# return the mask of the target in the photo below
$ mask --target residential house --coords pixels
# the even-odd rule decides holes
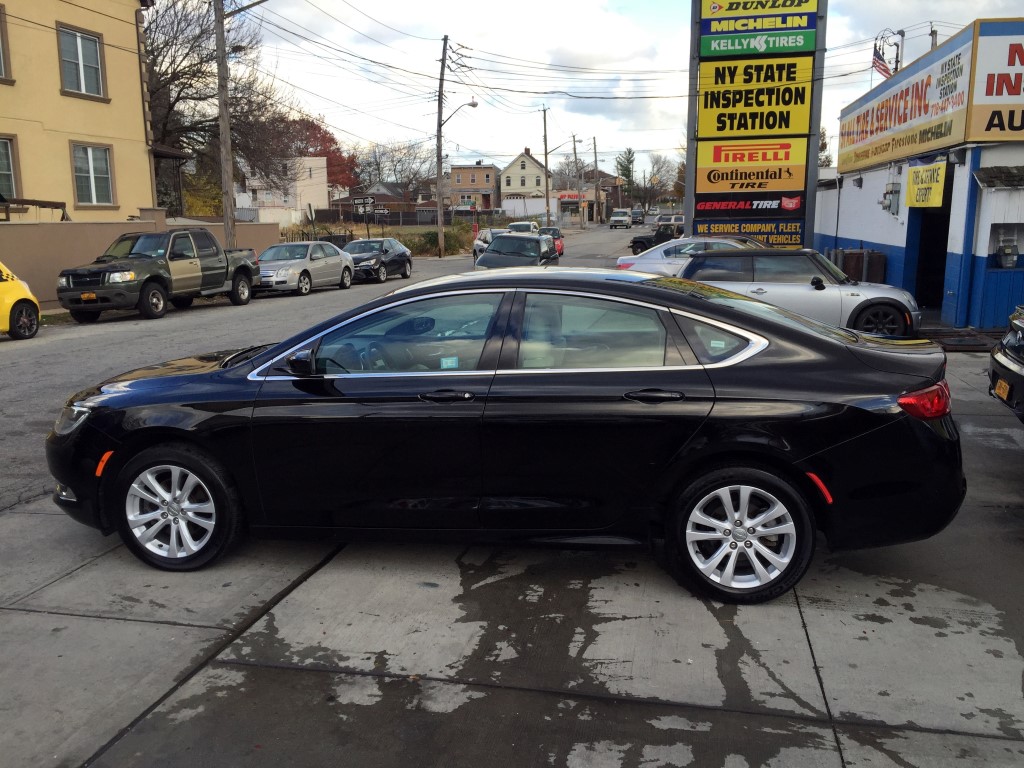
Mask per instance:
[[[0,220],[19,222],[49,221],[69,217],[77,222],[124,220],[154,206],[155,194],[141,10],[153,6],[153,0],[92,0],[82,3],[42,0],[14,4],[0,0],[0,193],[9,205],[0,204]]]
[[[552,175],[546,168],[542,161],[532,155],[531,151],[529,146],[501,171],[501,182],[500,195],[502,200],[533,198],[544,198],[546,186],[550,187]],[[544,184],[546,175],[549,184]]]
[[[490,210],[498,207],[499,195],[498,183],[499,175],[498,166],[491,164],[484,165],[482,160],[478,160],[473,165],[452,165],[450,173],[449,190],[451,204],[458,209]]]
[[[275,222],[282,226],[301,224],[308,220],[308,211],[311,205],[314,211],[328,208],[330,203],[327,176],[327,157],[300,157],[288,161],[295,170],[286,189],[271,187],[260,175],[248,172],[243,161],[239,161],[243,171],[243,180],[235,185],[235,198],[236,214],[239,219],[264,223]]]

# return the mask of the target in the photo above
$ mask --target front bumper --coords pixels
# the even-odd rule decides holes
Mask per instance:
[[[377,273],[381,264],[380,262],[372,263],[365,263],[354,264],[354,278],[361,280],[369,280],[376,279]]]
[[[96,475],[115,471],[116,451],[119,446],[100,432],[86,425],[68,435],[58,435],[52,431],[47,436],[45,445],[48,468],[57,485],[52,497],[57,506],[76,521],[100,530],[107,535],[114,530],[113,522],[102,512],[101,497],[101,477]],[[104,461],[104,457],[110,450],[115,452]]]
[[[114,286],[101,286],[85,288],[72,288],[58,289],[57,294],[58,301],[65,310],[90,310],[97,311],[134,308],[138,305],[140,294],[140,285],[136,284],[118,284]]]
[[[290,274],[285,277],[277,277],[275,273],[260,273],[258,281],[253,283],[252,288],[257,291],[293,291],[297,289],[298,285],[298,274]]]

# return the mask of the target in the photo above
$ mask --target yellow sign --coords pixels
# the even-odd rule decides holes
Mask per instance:
[[[701,19],[714,19],[785,14],[816,14],[818,4],[817,0],[702,0],[701,9]]]
[[[927,165],[910,165],[906,189],[906,207],[941,207],[943,203],[943,197],[946,169],[945,160]]]
[[[804,189],[805,183],[808,140],[804,138],[786,138],[782,139],[737,140],[706,140],[698,142],[698,157],[696,187],[697,193],[728,193],[742,191],[791,191]]]
[[[973,87],[966,141],[1024,141],[1024,20],[976,21],[978,41],[973,78]]]
[[[697,134],[699,138],[712,138],[809,134],[810,124],[813,56],[802,56],[738,61],[701,61],[699,72],[698,119]]]

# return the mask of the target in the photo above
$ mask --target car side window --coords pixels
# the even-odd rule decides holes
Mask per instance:
[[[821,273],[802,253],[782,256],[754,256],[754,279],[759,282],[788,283],[810,283],[811,278],[815,276],[821,277]]]
[[[217,245],[211,234],[205,231],[199,230],[192,233],[192,238],[200,256],[203,257],[215,256],[217,253]]]
[[[516,368],[525,369],[561,369],[659,367],[665,364],[667,334],[656,310],[615,301],[585,297],[537,293],[527,295]]]
[[[387,307],[331,331],[323,337],[314,352],[315,369],[318,374],[432,372],[476,370],[503,296],[500,292],[438,297]]]
[[[689,317],[676,315],[676,319],[696,357],[701,364],[708,365],[722,362],[738,354],[749,346],[750,340],[718,326]]]
[[[699,282],[750,282],[753,278],[753,269],[752,258],[748,256],[715,255],[694,257],[683,271],[682,277]]]
[[[196,252],[192,241],[188,234],[179,234],[174,237],[171,243],[170,255],[180,257],[195,258]]]

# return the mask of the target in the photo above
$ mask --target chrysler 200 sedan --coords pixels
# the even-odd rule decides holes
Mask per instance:
[[[279,343],[196,356],[122,374],[69,398],[47,439],[48,463],[57,483],[54,500],[75,519],[121,537],[132,552],[152,566],[181,572],[209,564],[227,551],[243,530],[340,536],[435,536],[572,543],[587,537],[663,540],[668,563],[682,578],[715,599],[751,603],[772,599],[793,587],[809,567],[819,529],[836,548],[889,544],[932,536],[952,520],[965,494],[958,432],[951,416],[943,350],[929,341],[884,339],[833,327],[718,288],[629,271],[530,268],[495,270],[432,280],[404,288],[330,319]],[[338,467],[349,465],[356,448],[360,466],[339,482]]]

